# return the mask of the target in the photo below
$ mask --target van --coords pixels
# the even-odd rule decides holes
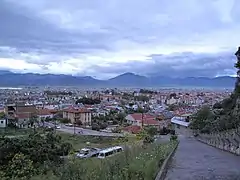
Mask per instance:
[[[123,151],[123,148],[120,146],[117,146],[109,148],[103,150],[99,152],[98,157],[98,158],[102,159],[107,157],[110,156],[114,155],[115,154]]]

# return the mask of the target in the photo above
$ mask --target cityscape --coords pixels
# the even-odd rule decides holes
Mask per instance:
[[[240,180],[240,40],[239,0],[216,0],[212,1],[200,0],[156,0],[101,0],[80,0],[33,0],[0,0],[0,176],[0,180],[170,180]]]

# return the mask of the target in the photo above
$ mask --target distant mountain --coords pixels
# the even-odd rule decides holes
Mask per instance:
[[[108,80],[100,80],[93,78],[89,76],[79,76],[63,75],[59,74],[59,75],[50,74],[18,73],[14,73],[9,71],[0,71],[0,86],[9,86],[13,87],[20,86],[71,86],[94,87],[174,87],[181,86],[204,87],[218,87],[233,88],[235,83],[235,78],[226,76],[214,78],[200,77],[178,78],[173,78],[160,76],[148,77],[143,76],[131,73],[125,73],[115,77]]]
[[[136,86],[136,85],[138,86],[145,85],[149,84],[149,78],[131,73],[125,73],[115,77],[108,80],[107,79],[107,84],[111,86]]]

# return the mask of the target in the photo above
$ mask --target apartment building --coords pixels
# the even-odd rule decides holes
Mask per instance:
[[[64,109],[63,112],[63,118],[66,118],[71,120],[71,123],[76,123],[77,121],[81,121],[82,124],[86,126],[91,125],[92,119],[91,111],[87,109],[83,108],[70,108],[68,109]]]
[[[14,122],[15,123],[18,125],[23,124],[27,124],[30,119],[36,117],[37,115],[37,109],[35,105],[27,105],[24,103],[13,103],[9,104],[6,104],[4,109],[8,123]]]

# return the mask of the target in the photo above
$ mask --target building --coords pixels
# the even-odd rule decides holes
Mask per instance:
[[[130,114],[126,116],[127,123],[134,126],[138,126],[142,127],[142,125],[145,126],[154,126],[158,128],[159,130],[160,126],[159,120],[158,122],[155,117],[155,116],[149,114],[135,113],[134,114]]]
[[[44,108],[45,109],[38,109],[37,113],[38,111],[38,118],[40,119],[53,118],[55,113],[57,113],[53,110]]]
[[[171,123],[177,134],[185,135],[190,136],[191,132],[189,129],[189,126],[190,122],[186,122],[184,117],[174,117],[171,119]]]
[[[13,103],[11,104],[7,104],[5,107],[5,111],[6,117],[8,121],[8,123],[12,123],[11,122],[17,125],[18,126],[20,126],[28,124],[29,120],[37,116],[37,110],[35,105],[26,105],[23,103]]]
[[[91,111],[87,109],[83,108],[71,108],[67,109],[64,109],[63,112],[63,118],[67,118],[67,119],[71,120],[71,123],[75,123],[79,121],[83,124],[82,125],[88,126],[91,125],[92,120]]]
[[[7,120],[4,119],[0,119],[0,128],[5,128],[7,125]]]

